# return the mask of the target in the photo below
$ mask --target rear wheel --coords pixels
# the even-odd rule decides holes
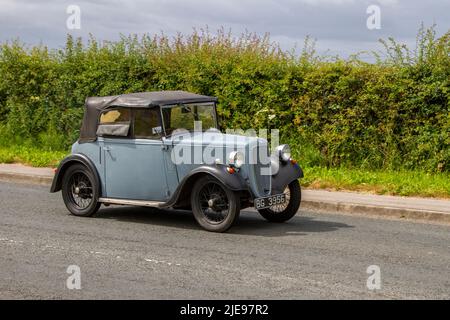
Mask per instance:
[[[192,211],[196,220],[200,226],[209,231],[216,232],[224,232],[230,228],[238,218],[240,210],[240,205],[239,198],[236,193],[230,190],[218,180],[210,176],[205,176],[196,181],[192,191],[191,198]]]
[[[73,215],[86,217],[91,216],[98,211],[100,204],[98,201],[98,187],[95,183],[95,180],[92,172],[82,164],[75,164],[68,168],[64,175],[62,183],[62,194],[64,202],[67,208]]]
[[[288,220],[292,218],[297,212],[300,206],[301,198],[301,189],[298,180],[294,180],[287,186],[284,192],[286,195],[286,202],[283,204],[275,205],[271,207],[264,209],[257,210],[263,217],[269,221],[274,222],[283,222]]]

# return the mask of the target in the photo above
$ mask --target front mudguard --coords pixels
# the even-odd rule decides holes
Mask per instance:
[[[169,207],[182,206],[186,205],[190,198],[190,193],[195,183],[201,176],[208,175],[212,176],[218,180],[229,189],[233,191],[248,191],[248,185],[241,175],[237,173],[230,174],[227,170],[227,166],[222,164],[215,165],[204,165],[194,169],[182,179],[171,198],[160,207]]]
[[[272,176],[271,189],[271,194],[273,195],[283,193],[286,186],[295,180],[304,177],[303,171],[300,166],[296,163],[292,163],[289,161],[285,163],[280,163],[278,172]]]

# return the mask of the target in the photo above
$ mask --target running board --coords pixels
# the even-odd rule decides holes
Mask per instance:
[[[158,207],[159,207],[165,203],[165,202],[154,201],[136,200],[123,199],[109,198],[99,198],[98,201],[105,204],[129,205],[137,206]]]

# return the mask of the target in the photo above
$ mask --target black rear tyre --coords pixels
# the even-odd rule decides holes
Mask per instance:
[[[101,204],[98,202],[99,194],[99,189],[95,182],[94,174],[86,167],[80,164],[76,164],[71,166],[70,166],[64,174],[62,184],[62,194],[64,202],[67,208],[73,215],[85,217],[91,216],[96,212],[97,212]]]
[[[264,209],[258,210],[261,215],[266,219],[271,222],[284,222],[290,219],[295,216],[300,206],[301,200],[301,190],[300,185],[298,180],[293,180],[287,187],[289,195],[289,199],[287,203],[284,207],[279,205]]]
[[[205,176],[198,179],[194,186],[191,196],[191,204],[193,213],[196,220],[200,226],[209,231],[216,232],[226,232],[235,222],[238,219],[240,211],[240,200],[236,193],[230,190],[218,180],[210,176]]]

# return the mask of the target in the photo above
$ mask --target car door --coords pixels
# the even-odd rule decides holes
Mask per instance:
[[[157,109],[141,109],[131,110],[124,108],[120,108],[107,111],[101,115],[99,128],[102,124],[102,119],[111,120],[108,116],[108,112],[116,111],[122,114],[118,118],[121,122],[129,121],[130,125],[130,131],[127,136],[104,136],[103,145],[105,164],[104,168],[105,172],[105,188],[106,197],[111,198],[139,200],[166,201],[169,196],[167,185],[166,172],[163,160],[160,119],[159,113]]]

